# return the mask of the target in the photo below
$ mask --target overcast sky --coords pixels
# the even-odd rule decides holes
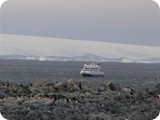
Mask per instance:
[[[0,33],[8,34],[12,34],[51,37],[72,39],[87,40],[91,40],[112,42],[121,43],[143,45],[156,46],[160,46],[160,10],[157,4],[149,0],[10,0],[4,4],[0,10]]]

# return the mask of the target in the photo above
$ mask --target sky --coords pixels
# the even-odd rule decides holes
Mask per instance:
[[[120,43],[141,45],[154,46],[160,46],[160,10],[157,4],[149,0],[40,0],[10,0],[1,6],[3,7],[0,10],[0,34],[11,34],[33,36],[39,36],[57,38],[71,39],[82,40],[88,40],[109,42]]]

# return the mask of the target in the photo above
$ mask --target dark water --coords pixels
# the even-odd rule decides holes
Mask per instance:
[[[101,78],[84,78],[78,73],[80,73],[80,69],[83,67],[84,63],[89,63],[87,62],[57,62],[59,61],[54,62],[48,61],[44,62],[40,61],[34,61],[14,60],[0,60],[0,81],[6,81],[20,83],[29,83],[35,81],[44,81],[48,82],[63,81],[70,79],[77,80],[84,80],[89,81],[92,83],[99,83],[111,81],[115,82],[118,84],[126,86],[132,86],[141,88],[142,87],[151,87],[160,82],[160,64],[134,64],[112,63],[104,62],[102,67],[105,74],[105,77]]]

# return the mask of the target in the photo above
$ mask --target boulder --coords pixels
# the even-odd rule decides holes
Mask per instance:
[[[3,91],[0,91],[0,99],[4,99],[6,95],[5,94]]]
[[[160,93],[160,84],[158,84],[155,86],[156,90],[158,90]]]
[[[75,84],[73,80],[72,79],[68,79],[70,80],[67,80],[66,85],[69,86],[73,86]]]
[[[110,90],[113,91],[120,91],[121,89],[119,86],[111,82],[109,82],[108,85]]]
[[[60,90],[61,90],[65,87],[64,86],[61,82],[58,82],[54,84],[54,88]]]

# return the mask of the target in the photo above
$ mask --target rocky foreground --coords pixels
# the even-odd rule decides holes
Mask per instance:
[[[95,86],[91,86],[89,82],[83,81],[77,81],[69,80],[63,83],[58,82],[54,83],[34,82],[35,83],[25,85],[21,84],[16,84],[4,82],[0,82],[0,109],[4,117],[9,120],[151,120],[157,116],[160,110],[160,84],[157,84],[154,89],[150,90],[149,89],[144,92],[139,91],[129,87],[123,88],[111,82],[100,84]]]

